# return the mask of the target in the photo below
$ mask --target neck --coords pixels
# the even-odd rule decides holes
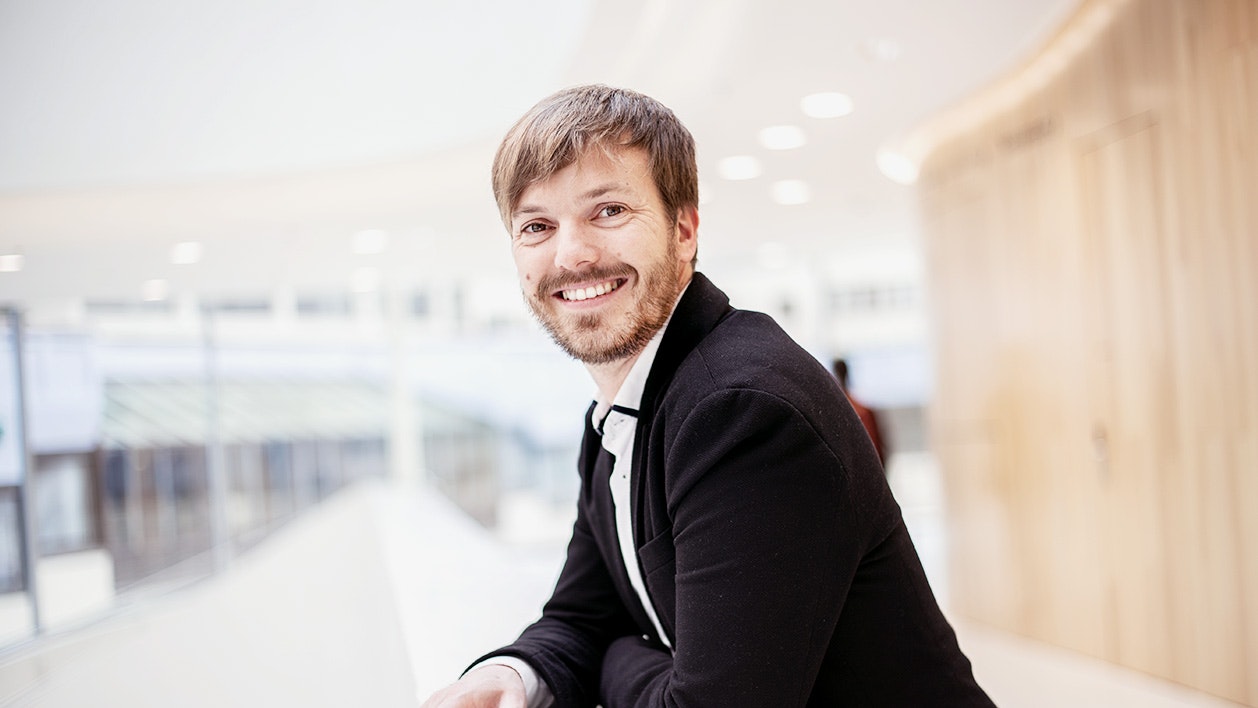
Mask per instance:
[[[641,351],[623,359],[603,364],[584,364],[598,388],[600,399],[610,404],[614,398],[633,366],[641,355]]]
[[[642,353],[640,351],[626,358],[603,364],[584,364],[598,388],[600,399],[611,403],[625,380]],[[688,263],[683,266],[682,271],[679,275],[679,285],[673,305],[674,310],[678,301],[693,277],[693,269]]]

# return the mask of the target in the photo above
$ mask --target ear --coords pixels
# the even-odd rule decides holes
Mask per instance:
[[[697,252],[697,234],[699,223],[698,211],[696,206],[683,206],[678,211],[674,237],[676,241],[678,261],[689,265]]]

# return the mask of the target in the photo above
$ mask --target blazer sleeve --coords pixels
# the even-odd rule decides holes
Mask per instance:
[[[666,451],[667,501],[673,529],[676,616],[673,654],[634,635],[617,638],[604,655],[600,689],[604,706],[805,706],[866,543],[861,505],[852,500],[851,477],[825,436],[791,402],[762,391],[740,389],[712,392],[690,411]]]
[[[564,566],[540,619],[528,627],[513,644],[486,654],[471,665],[493,656],[513,656],[524,660],[533,667],[551,690],[557,708],[587,708],[596,704],[597,683],[603,655],[611,639],[632,632],[633,622],[620,600],[589,527],[584,504],[578,504],[578,513]]]

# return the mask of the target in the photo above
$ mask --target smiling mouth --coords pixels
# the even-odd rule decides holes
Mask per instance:
[[[582,301],[591,299],[614,291],[620,287],[626,281],[623,279],[615,279],[582,288],[577,288],[561,290],[557,295],[562,299],[566,301]]]

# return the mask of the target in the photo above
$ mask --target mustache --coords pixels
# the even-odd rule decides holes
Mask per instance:
[[[565,271],[546,275],[538,282],[537,289],[538,294],[545,296],[560,290],[568,289],[576,285],[596,280],[606,280],[626,278],[631,276],[636,272],[633,268],[624,264],[616,266],[606,267],[598,267],[580,271]]]

